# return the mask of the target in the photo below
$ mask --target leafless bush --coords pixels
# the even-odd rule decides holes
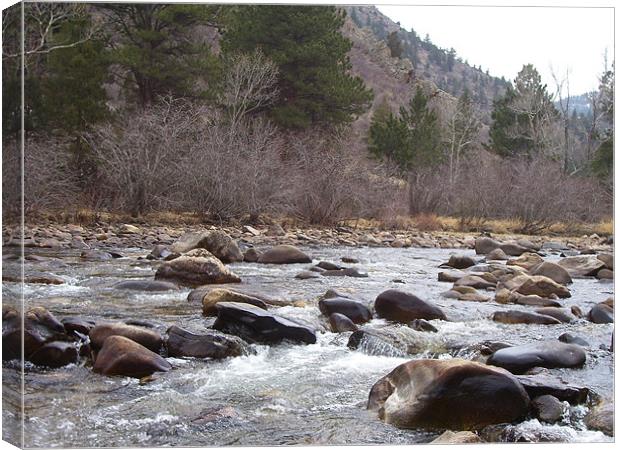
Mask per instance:
[[[70,159],[67,142],[63,140],[49,137],[31,136],[25,141],[23,166],[24,182],[23,202],[25,215],[29,215],[45,209],[59,209],[74,204],[79,196],[77,181],[69,167]],[[5,217],[20,214],[22,197],[21,188],[21,151],[19,143],[15,141],[5,141],[3,147],[3,180],[2,184],[3,192],[3,209]]]
[[[171,206],[170,200],[182,177],[180,170],[181,161],[193,153],[206,122],[207,112],[206,108],[179,99],[163,98],[159,103],[140,112],[128,112],[116,121],[99,126],[85,137],[98,161],[100,173],[102,177],[102,188],[109,202],[108,206],[126,210],[135,215],[151,210]]]

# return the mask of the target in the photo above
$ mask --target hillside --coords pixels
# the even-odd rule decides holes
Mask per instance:
[[[456,97],[460,96],[466,87],[470,92],[485,117],[485,122],[488,122],[494,98],[504,93],[508,83],[506,80],[492,76],[478,68],[469,64],[456,55],[454,49],[443,49],[438,47],[429,40],[421,38],[413,29],[408,31],[383,14],[375,6],[354,6],[345,8],[349,16],[357,26],[366,30],[377,39],[387,44],[388,35],[395,32],[402,46],[401,59],[408,61],[413,71],[410,76],[415,80],[431,81],[440,89]]]

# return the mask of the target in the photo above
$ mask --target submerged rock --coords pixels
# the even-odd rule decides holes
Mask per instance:
[[[173,367],[162,357],[136,342],[122,336],[115,335],[106,339],[104,344],[97,356],[93,369],[94,372],[110,376],[119,375],[140,378],[153,374],[155,372],[166,372]]]
[[[116,289],[137,290],[142,291],[158,291],[177,290],[179,289],[176,284],[164,281],[150,280],[126,280],[115,284],[113,287]]]
[[[338,313],[333,313],[329,315],[329,321],[331,329],[334,333],[339,333],[351,331],[356,331],[359,329],[352,320],[348,317],[342,314]]]
[[[351,299],[339,297],[334,297],[336,298],[323,299],[319,301],[318,306],[321,313],[328,317],[334,313],[339,313],[349,318],[354,323],[358,324],[367,322],[372,319],[372,314],[369,308],[362,303]]]
[[[580,346],[554,341],[543,341],[530,344],[522,345],[498,350],[488,359],[487,363],[491,365],[502,367],[516,374],[521,374],[534,367],[557,368],[567,367],[566,368],[582,367],[586,360],[586,353]]]
[[[416,319],[425,319],[430,320],[437,319],[446,320],[446,315],[439,307],[420,299],[417,296],[398,290],[391,289],[383,292],[376,298],[374,306],[377,315],[388,320],[407,324]]]
[[[29,356],[28,360],[37,365],[52,368],[58,368],[73,363],[77,363],[79,355],[77,343],[53,341],[45,344]]]
[[[315,344],[316,340],[315,332],[308,327],[259,308],[253,305],[233,302],[217,303],[218,317],[213,327],[223,332],[236,335],[251,342],[270,343],[278,343],[286,340],[298,343]]]
[[[523,311],[511,310],[507,311],[498,311],[494,313],[491,318],[493,321],[508,324],[531,324],[554,325],[562,323],[557,319],[548,315],[541,314]]]
[[[377,410],[380,418],[386,422],[401,428],[414,428],[468,430],[477,429],[490,424],[510,422],[523,418],[527,413],[530,399],[524,389],[514,376],[504,370],[490,367],[479,363],[458,359],[450,360],[416,360],[402,364],[372,386],[368,402],[368,409]]]

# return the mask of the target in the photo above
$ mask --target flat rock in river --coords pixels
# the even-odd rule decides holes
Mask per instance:
[[[521,374],[534,367],[556,368],[560,368],[564,367],[569,368],[582,367],[586,360],[586,354],[582,347],[571,344],[567,344],[557,341],[540,341],[540,342],[501,349],[492,354],[488,360],[487,364],[498,366],[517,374]]]

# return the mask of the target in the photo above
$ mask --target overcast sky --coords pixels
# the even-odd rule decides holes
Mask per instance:
[[[513,80],[524,64],[533,63],[551,90],[555,90],[551,70],[552,66],[557,75],[569,73],[571,96],[597,89],[597,80],[604,67],[604,54],[607,47],[609,63],[614,60],[614,13],[612,8],[494,7],[447,6],[391,6],[378,4],[379,10],[408,30],[412,28],[423,38],[428,33],[433,43],[443,48],[453,47],[459,56],[468,61],[470,65],[482,65],[483,70],[488,69],[491,75]]]

